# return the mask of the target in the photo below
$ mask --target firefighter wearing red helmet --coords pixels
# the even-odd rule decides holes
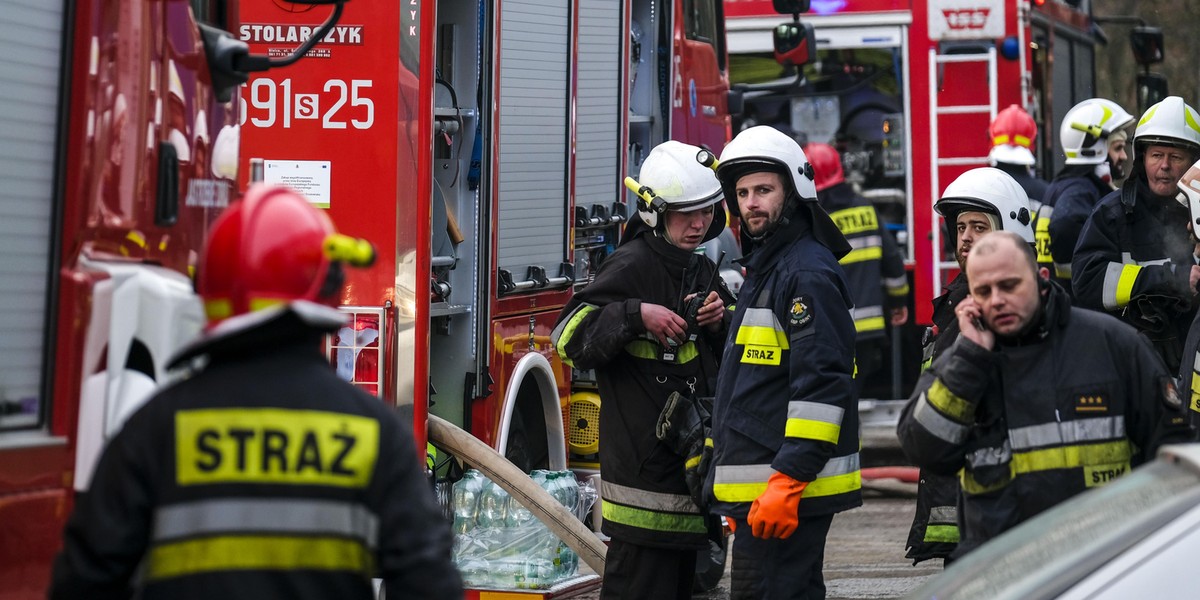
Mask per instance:
[[[1034,152],[1038,126],[1028,112],[1015,103],[999,112],[989,126],[988,133],[992,146],[988,156],[989,164],[1011,176],[1025,192],[1029,200],[1033,216],[1038,262],[1040,266],[1052,269],[1049,225],[1052,218],[1053,204],[1045,202],[1048,184],[1033,175],[1032,170],[1037,162]]]
[[[884,227],[873,205],[859,194],[846,182],[839,153],[832,145],[821,143],[809,143],[803,149],[815,171],[815,186],[818,200],[854,249],[840,260],[854,303],[853,315],[856,332],[855,354],[857,370],[855,382],[860,396],[866,378],[882,367],[887,325],[900,326],[907,320],[907,301],[909,287],[901,253],[894,238]]]
[[[381,577],[389,590],[401,590],[404,597],[461,598],[461,580],[450,560],[450,534],[423,472],[410,426],[380,400],[337,378],[321,349],[324,335],[342,325],[341,313],[334,307],[342,288],[341,264],[368,264],[373,256],[369,243],[338,235],[326,215],[290,189],[256,184],[215,222],[206,243],[197,282],[210,322],[204,333],[172,361],[195,370],[187,379],[158,393],[133,415],[103,451],[88,494],[79,498],[64,534],[64,548],[55,561],[50,598],[142,597],[147,599],[268,598],[373,598],[372,577]]]

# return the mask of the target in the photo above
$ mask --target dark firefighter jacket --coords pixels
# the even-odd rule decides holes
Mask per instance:
[[[461,580],[450,559],[451,536],[418,458],[411,429],[387,404],[339,379],[320,350],[321,338],[308,332],[303,341],[279,345],[265,344],[229,354],[210,354],[210,363],[198,374],[157,394],[127,422],[102,453],[90,491],[81,496],[65,530],[63,550],[55,562],[50,598],[131,598],[138,577],[144,599],[373,598],[372,577],[382,577],[388,590],[402,590],[401,597],[461,598]]]
[[[1000,340],[991,352],[961,336],[921,377],[899,420],[898,435],[906,453],[919,467],[942,474],[959,473],[962,492],[958,514],[962,537],[955,558],[1043,511],[1087,489],[1108,482],[1153,456],[1160,443],[1190,438],[1181,400],[1160,358],[1136,330],[1106,315],[1071,307],[1068,295],[1055,284],[1046,282],[1041,313],[1031,330],[1014,340]]]
[[[1073,257],[1072,265],[1075,300],[1081,307],[1108,311],[1119,316],[1145,333],[1165,360],[1171,372],[1177,372],[1182,352],[1182,345],[1196,311],[1188,286],[1194,246],[1186,227],[1188,211],[1171,198],[1158,198],[1146,186],[1143,174],[1129,178],[1121,189],[1103,197],[1084,226]]]
[[[918,487],[916,509],[906,546],[908,550],[906,557],[912,559],[915,564],[925,560],[950,556],[959,541],[959,532],[957,522],[957,505],[959,484],[956,476],[932,473],[921,469]],[[965,274],[960,273],[933,302],[933,327],[929,328],[923,341],[923,369],[928,368],[959,336],[959,328],[955,308],[969,293]]]
[[[1188,413],[1196,433],[1200,434],[1200,314],[1198,314],[1190,329],[1184,345],[1183,357],[1179,370],[1179,389],[1188,402]]]
[[[1053,266],[1051,271],[1055,280],[1073,295],[1071,280],[1073,254],[1082,229],[1100,199],[1113,191],[1112,186],[1093,175],[1093,165],[1083,165],[1065,167],[1051,183],[1047,195],[1047,203],[1053,206],[1054,213],[1049,223],[1049,243]],[[1042,249],[1039,242],[1039,257]]]
[[[858,342],[884,339],[890,309],[906,306],[909,287],[902,256],[892,235],[884,229],[872,204],[854,192],[852,187],[845,183],[840,183],[818,193],[818,200],[850,244],[852,250],[840,259],[854,304],[853,316]]]
[[[693,292],[702,292],[715,268],[711,260],[676,247],[649,231],[625,242],[603,262],[594,279],[563,308],[551,339],[565,362],[579,369],[595,369],[601,402],[599,449],[602,480],[603,532],[615,539],[652,547],[683,548],[708,547],[705,517],[691,497],[684,477],[684,459],[655,437],[655,424],[671,392],[692,396],[711,396],[717,370],[717,359],[725,338],[725,325],[715,334],[702,327],[696,339],[677,347],[673,358],[664,358],[664,348],[645,328],[639,311],[643,302],[659,304],[680,312],[683,297]],[[717,287],[728,307],[734,299],[717,277]]]
[[[784,225],[743,261],[747,271],[722,361],[713,413],[714,469],[710,471],[714,512],[745,519],[750,505],[764,490],[774,470],[808,484],[799,505],[799,517],[829,514],[861,506],[858,407],[852,393],[854,327],[850,311],[852,304],[842,271],[833,254],[813,237],[806,221],[800,216]]]

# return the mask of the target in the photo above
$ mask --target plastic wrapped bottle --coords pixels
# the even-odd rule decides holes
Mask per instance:
[[[509,493],[488,479],[483,487],[480,497],[477,521],[478,527],[505,527],[509,498]]]
[[[523,527],[537,520],[531,511],[519,502],[510,498],[506,522],[507,527]],[[534,470],[530,475],[532,480],[544,489],[544,484],[547,472],[543,470]]]
[[[483,475],[475,470],[468,470],[460,480],[453,485],[452,491],[453,513],[453,531],[457,534],[465,533],[475,528],[478,511],[479,502],[484,483]]]

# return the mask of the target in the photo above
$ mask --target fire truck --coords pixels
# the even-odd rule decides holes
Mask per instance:
[[[1053,0],[811,0],[725,0],[732,79],[744,92],[745,110],[737,127],[762,124],[788,127],[812,141],[834,144],[842,155],[848,181],[856,184],[893,228],[906,251],[914,290],[912,313],[920,326],[931,323],[932,301],[955,274],[952,244],[932,206],[946,185],[965,170],[986,165],[990,143],[986,129],[998,110],[1014,103],[1027,109],[1039,125],[1036,153],[1040,175],[1049,179],[1064,160],[1057,148],[1057,130],[1062,117],[1073,104],[1094,95],[1094,38],[1089,2]],[[818,57],[803,72],[789,71],[775,62],[772,31],[779,25],[801,19],[812,27]],[[919,335],[913,327],[902,336],[900,359],[893,362],[891,390],[910,389],[919,359]],[[780,14],[776,9],[804,3],[804,15]]]
[[[408,0],[398,3],[350,2],[339,26],[301,73],[270,73],[252,78],[242,91],[241,174],[260,163],[263,180],[294,186],[327,211],[341,231],[373,241],[380,253],[374,267],[350,274],[342,305],[353,324],[329,339],[329,357],[343,377],[411,413],[420,436],[430,413],[462,427],[523,470],[575,468],[581,478],[597,472],[598,398],[559,358],[549,339],[560,309],[616,246],[634,200],[621,181],[633,175],[652,146],[673,138],[719,150],[728,141],[739,95],[728,90],[723,7],[719,0]],[[242,4],[239,37],[260,55],[289,51],[318,18],[311,13],[282,11],[270,4]]]
[[[254,57],[230,33],[236,26],[237,0],[190,0],[37,2],[0,0],[5,33],[0,42],[6,61],[0,73],[0,165],[6,182],[0,194],[0,246],[5,260],[0,268],[0,523],[0,600],[43,598],[75,491],[86,491],[94,463],[104,443],[157,386],[172,379],[165,366],[171,353],[203,327],[204,315],[190,283],[208,226],[236,196],[237,86],[249,70],[269,68],[290,59]]]

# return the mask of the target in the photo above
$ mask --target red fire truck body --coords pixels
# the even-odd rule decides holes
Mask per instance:
[[[933,300],[953,276],[957,266],[945,248],[941,220],[931,208],[945,186],[965,170],[985,165],[990,145],[986,129],[997,111],[1013,103],[1028,109],[1040,127],[1037,142],[1038,173],[1048,180],[1063,161],[1056,142],[1059,122],[1071,105],[1094,95],[1094,39],[1089,14],[1061,0],[861,0],[813,0],[801,20],[815,27],[819,66],[807,68],[805,84],[789,86],[770,81],[780,72],[762,68],[771,58],[771,28],[792,17],[774,12],[772,0],[726,0],[733,82],[750,84],[742,124],[784,124],[816,141],[832,143],[841,150],[848,175],[896,228],[907,248],[913,283],[916,322],[930,324]]]
[[[460,425],[524,468],[567,469],[565,421],[572,377],[549,343],[559,309],[615,244],[627,214],[622,177],[633,174],[650,147],[670,137],[722,148],[730,131],[721,3],[716,1],[614,0],[603,2],[515,0],[488,2],[410,0],[400,3],[348,3],[342,22],[347,31],[314,57],[302,74],[252,78],[243,93],[242,173],[253,159],[263,159],[265,180],[293,184],[327,209],[340,231],[371,240],[379,250],[379,261],[365,272],[352,274],[342,303],[355,324],[330,340],[330,357],[344,376],[411,412],[421,431],[427,410]],[[295,45],[290,33],[313,25],[320,17],[243,3],[240,34],[254,52],[270,54]]]

